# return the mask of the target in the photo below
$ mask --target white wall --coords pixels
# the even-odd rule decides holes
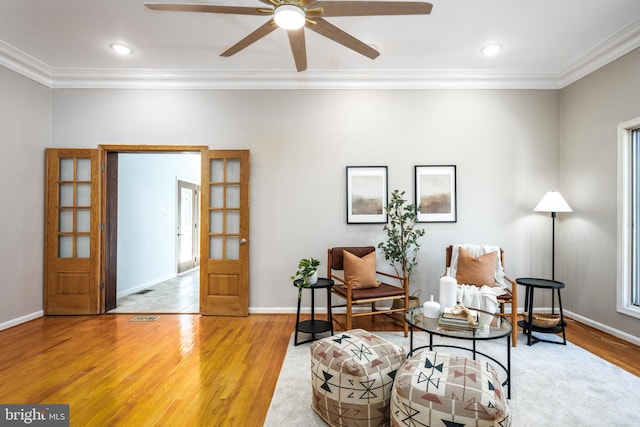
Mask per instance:
[[[572,214],[559,214],[557,225],[557,277],[568,285],[563,293],[565,308],[589,321],[638,337],[638,320],[615,312],[616,186],[616,124],[639,116],[640,54],[637,50],[560,91],[427,90],[403,91],[344,90],[314,91],[51,90],[0,67],[2,141],[3,155],[0,159],[3,240],[0,264],[6,279],[0,282],[0,328],[42,310],[43,151],[50,139],[54,147],[96,147],[100,144],[183,144],[252,150],[251,221],[251,311],[280,311],[294,308],[295,294],[288,279],[301,256],[315,256],[324,261],[326,248],[331,245],[377,243],[383,239],[380,225],[346,225],[345,220],[345,165],[388,165],[390,189],[400,188],[412,195],[413,165],[456,164],[458,168],[458,223],[428,225],[412,286],[427,295],[435,291],[437,278],[443,269],[444,246],[455,241],[481,241],[503,245],[507,251],[507,269],[511,276],[551,276],[550,217],[531,211],[546,190],[560,189],[574,209]]]
[[[119,153],[118,158],[118,231],[117,254],[117,291],[118,297],[139,291],[149,286],[176,276],[177,272],[176,255],[177,200],[177,178],[191,182],[200,183],[200,154],[184,154]]]
[[[2,276],[0,283],[0,330],[37,316],[41,316],[43,308],[43,245],[44,173],[44,150],[49,144],[51,95],[49,88],[0,66],[0,147],[2,151],[0,158],[0,269]]]
[[[562,123],[560,159],[561,169],[561,190],[574,210],[571,214],[562,215],[558,236],[561,249],[558,264],[561,275],[567,283],[566,296],[566,305],[572,312],[603,325],[614,327],[636,337],[640,337],[640,319],[616,313],[617,192],[617,124],[640,117],[640,48],[632,52],[566,88],[562,92]]]
[[[326,249],[334,245],[378,244],[384,238],[381,225],[347,225],[345,217],[345,166],[350,165],[388,165],[389,187],[403,189],[413,199],[413,165],[456,164],[458,173],[458,223],[427,224],[412,289],[422,289],[424,297],[436,290],[437,279],[444,270],[444,248],[454,242],[482,242],[502,245],[506,251],[506,265],[512,278],[550,273],[550,219],[531,211],[545,192],[558,184],[559,91],[532,90],[414,90],[410,91],[342,90],[267,91],[217,90],[83,90],[57,89],[53,91],[53,145],[57,147],[96,147],[100,144],[131,144],[206,145],[212,148],[242,148],[251,150],[251,247],[250,304],[252,311],[280,311],[294,309],[296,294],[288,278],[296,270],[298,258],[312,256],[321,259],[325,269]]]

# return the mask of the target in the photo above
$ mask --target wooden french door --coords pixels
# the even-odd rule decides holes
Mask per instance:
[[[99,165],[98,150],[84,149],[46,149],[45,227],[44,306],[45,314],[97,314],[101,311],[100,297],[100,215],[99,204],[101,199],[100,192]]]
[[[248,316],[249,275],[249,150],[203,150],[202,161],[201,251],[200,314],[239,316]]]

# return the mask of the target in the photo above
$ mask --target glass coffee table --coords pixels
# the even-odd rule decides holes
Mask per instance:
[[[434,347],[459,349],[471,352],[474,360],[479,355],[491,360],[505,372],[506,378],[502,385],[508,387],[507,396],[510,400],[511,390],[510,372],[511,356],[511,338],[512,326],[510,322],[503,317],[481,310],[477,311],[492,318],[487,326],[478,328],[454,328],[441,325],[438,318],[428,318],[424,316],[422,307],[415,307],[404,312],[404,319],[409,324],[410,332],[410,343],[409,356],[419,350],[427,348],[432,352]],[[477,350],[476,342],[486,340],[496,340],[505,337],[506,345],[506,364],[493,356]],[[434,335],[458,340],[471,342],[471,347],[451,344],[434,344]],[[416,329],[427,333],[429,337],[429,344],[421,346],[414,347],[414,333]]]

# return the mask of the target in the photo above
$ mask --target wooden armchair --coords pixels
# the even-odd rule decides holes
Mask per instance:
[[[328,249],[327,277],[334,280],[335,284],[332,290],[334,294],[345,300],[345,304],[333,305],[331,308],[346,307],[346,321],[343,325],[334,315],[333,320],[346,331],[352,329],[352,321],[354,317],[367,316],[372,316],[397,312],[403,312],[409,308],[408,280],[402,277],[375,270],[375,246],[366,246],[364,247],[336,247]],[[352,274],[355,266],[359,266],[367,263],[367,273],[376,282],[374,288],[370,282],[363,283]],[[399,299],[402,303],[400,308],[394,308],[393,304],[390,308],[376,309],[376,302],[392,302]],[[370,310],[364,311],[356,310],[354,313],[354,306],[370,305]],[[389,280],[397,281],[398,285],[394,285],[378,281],[379,277]],[[404,321],[404,336],[408,336],[408,324]],[[364,260],[373,258],[373,263]],[[350,253],[345,256],[344,251]]]
[[[503,288],[504,293],[497,296],[499,310],[496,314],[508,319],[512,325],[512,347],[517,345],[518,320],[517,289],[517,285],[515,281],[508,278],[504,273],[504,250],[499,247],[499,256],[496,258],[499,263],[494,269],[494,271],[501,271],[501,277],[494,277],[494,280],[500,284],[504,283],[507,287]],[[446,267],[451,269],[454,256],[454,246],[451,245],[446,248]],[[481,283],[464,283],[466,284],[480,286],[487,284],[491,286],[495,284]],[[508,303],[511,307],[511,312],[506,314],[505,307]],[[451,275],[455,278],[456,274],[452,271]]]

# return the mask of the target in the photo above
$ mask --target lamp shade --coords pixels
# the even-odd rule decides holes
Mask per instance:
[[[539,212],[572,212],[571,208],[559,192],[555,191],[548,191],[542,199],[537,205],[534,209],[534,211]]]
[[[295,30],[303,27],[306,21],[306,15],[303,9],[295,5],[289,4],[282,4],[275,7],[274,16],[274,20],[279,27],[289,30]]]

